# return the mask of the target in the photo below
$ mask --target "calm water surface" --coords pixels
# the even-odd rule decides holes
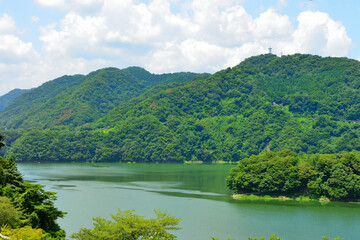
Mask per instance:
[[[46,185],[46,190],[57,192],[58,199],[55,204],[60,210],[68,212],[64,219],[59,220],[59,224],[65,229],[68,234],[78,231],[80,227],[92,227],[92,217],[100,216],[108,218],[111,214],[116,213],[118,208],[123,210],[130,209],[136,209],[136,214],[151,217],[155,216],[153,209],[165,210],[172,215],[182,218],[181,224],[182,230],[174,232],[179,239],[190,240],[210,240],[212,236],[224,239],[229,237],[239,240],[247,239],[247,237],[268,237],[273,233],[277,233],[286,240],[321,240],[323,235],[334,237],[340,236],[346,240],[353,240],[360,239],[360,205],[347,203],[332,203],[324,205],[317,203],[300,203],[293,201],[280,202],[276,201],[245,201],[233,200],[230,196],[231,192],[227,190],[224,180],[233,166],[229,165],[198,165],[142,164],[19,164],[18,166],[27,181]]]

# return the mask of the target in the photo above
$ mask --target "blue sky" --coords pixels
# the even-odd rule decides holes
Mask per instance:
[[[270,45],[277,56],[283,54],[306,53],[324,56],[347,57],[360,60],[360,33],[358,25],[360,21],[360,2],[353,0],[182,0],[6,0],[0,0],[0,96],[15,88],[30,88],[66,74],[86,74],[97,69],[110,66],[121,68],[137,65],[155,73],[188,71],[212,73],[227,67],[235,66],[245,58],[267,52]]]

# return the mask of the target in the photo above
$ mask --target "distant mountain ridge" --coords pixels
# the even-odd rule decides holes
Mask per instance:
[[[139,67],[131,67],[122,70],[115,68],[105,68],[92,72],[85,76],[84,75],[64,76],[45,83],[39,87],[28,91],[15,100],[0,113],[0,124],[6,128],[24,128],[39,127],[44,128],[59,125],[77,126],[94,121],[101,117],[119,104],[139,95],[155,85],[173,82],[182,82],[190,80],[199,75],[194,73],[153,74]]]
[[[2,96],[0,96],[0,111],[1,111],[9,105],[14,99],[29,90],[23,89],[13,89],[13,90],[7,93]]]
[[[12,156],[18,161],[133,162],[234,162],[262,152],[289,149],[297,153],[337,153],[343,151],[360,150],[360,63],[356,60],[299,54],[279,57],[271,54],[266,54],[246,59],[236,66],[222,70],[212,75],[196,75],[191,79],[178,83],[162,84],[146,88],[155,76],[141,69],[132,67],[120,72],[114,69],[105,71],[100,70],[88,76],[88,80],[78,86],[88,83],[89,87],[78,88],[72,92],[71,98],[60,97],[54,102],[69,107],[62,99],[79,99],[77,95],[87,98],[97,89],[106,89],[101,93],[109,93],[114,91],[104,91],[112,88],[111,76],[126,76],[135,80],[127,84],[127,98],[115,106],[107,104],[108,95],[94,94],[100,98],[95,104],[106,103],[102,109],[107,109],[86,122],[78,116],[91,117],[91,113],[84,115],[77,115],[70,111],[64,113],[63,124],[54,124],[46,129],[19,129],[4,131],[8,136],[7,155]],[[135,96],[131,94],[134,85],[138,89],[143,86],[142,93]],[[80,89],[93,89],[84,95]],[[94,98],[90,98],[85,103],[91,105]],[[115,77],[121,82],[126,82],[125,78]],[[94,112],[101,110],[89,108]],[[174,78],[179,75],[170,75]]]

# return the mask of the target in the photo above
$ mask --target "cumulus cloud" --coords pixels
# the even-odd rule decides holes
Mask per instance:
[[[4,13],[0,18],[0,56],[5,56],[9,59],[30,59],[27,65],[22,63],[17,66],[27,74],[18,77],[19,81],[41,79],[45,81],[63,74],[84,73],[106,66],[126,67],[130,65],[143,66],[155,73],[179,71],[212,72],[236,65],[247,57],[267,52],[270,45],[276,54],[310,53],[326,56],[346,56],[349,52],[352,43],[342,23],[334,20],[326,13],[311,11],[306,11],[299,14],[296,21],[281,13],[275,9],[287,5],[287,0],[278,0],[273,8],[266,9],[255,17],[247,11],[239,0],[188,0],[184,1],[172,0],[150,0],[144,1],[118,0],[33,0],[39,7],[60,9],[65,14],[61,20],[41,27],[39,38],[43,46],[38,54],[29,43],[25,42],[15,34],[16,28],[14,19]]]
[[[16,27],[16,23],[12,17],[4,13],[0,18],[0,62],[16,62],[29,60],[31,58],[36,57],[36,52],[33,47],[31,42],[25,42],[21,40],[15,35],[18,31]]]
[[[16,27],[14,19],[10,16],[5,13],[0,17],[0,34],[6,34],[13,33],[16,29]]]
[[[32,46],[32,43],[26,43],[22,41],[17,37],[12,35],[0,35],[0,61],[3,62],[24,61],[30,59],[30,58],[35,57],[36,53]]]
[[[90,17],[92,16],[82,17],[70,11],[61,21],[60,24],[51,24],[40,29],[41,34],[39,38],[43,43],[44,54],[56,56],[77,56],[82,54],[87,55],[99,55],[106,56],[106,50],[101,45],[103,41],[104,35],[106,35],[107,29],[103,19],[100,17]],[[117,51],[113,50],[113,54]]]
[[[180,43],[172,42],[168,43],[161,49],[147,56],[145,67],[154,72],[159,73],[168,71],[172,72],[185,71],[192,71],[199,72],[199,68],[207,72],[214,72],[221,69],[237,65],[244,57],[248,57],[259,54],[264,53],[265,49],[260,44],[254,43],[249,43],[245,44],[240,47],[233,48],[223,47],[203,41],[199,41],[194,39],[189,39]]]
[[[42,7],[55,8],[63,8],[65,5],[65,0],[34,0],[34,2],[38,5]]]
[[[53,8],[61,10],[76,11],[84,13],[89,13],[97,11],[103,4],[105,0],[34,0],[35,4],[36,4],[41,7],[46,8]]]
[[[306,11],[298,16],[298,26],[295,30],[295,24],[291,22],[288,16],[280,14],[273,8],[268,9],[255,18],[250,14],[238,2],[231,0],[222,1],[210,0],[195,0],[185,3],[181,11],[174,13],[171,9],[173,3],[168,0],[152,0],[147,3],[128,0],[117,1],[113,0],[102,1],[98,0],[83,1],[83,5],[103,4],[98,13],[86,17],[77,12],[71,12],[66,15],[59,24],[55,24],[42,28],[40,38],[43,43],[43,48],[46,53],[67,56],[91,58],[105,58],[132,59],[135,64],[146,66],[152,71],[163,72],[174,70],[215,71],[231,64],[236,64],[246,57],[256,54],[267,52],[267,48],[272,46],[276,53],[292,54],[296,52],[335,56],[345,56],[349,51],[351,44],[351,40],[347,35],[345,27],[339,22],[334,21],[326,13]],[[65,5],[80,4],[77,0],[65,1]],[[286,5],[286,0],[280,0],[277,4]]]
[[[0,18],[0,71],[1,75],[0,80],[0,88],[2,94],[16,87],[21,87],[22,83],[19,79],[27,75],[21,70],[25,70],[20,66],[31,66],[31,61],[38,59],[39,55],[35,50],[31,42],[26,42],[22,40],[17,34],[21,31],[16,27],[16,23],[14,19],[7,14],[3,14]]]
[[[300,52],[310,53],[322,55],[339,56],[346,56],[348,53],[352,43],[351,39],[347,35],[345,27],[339,22],[332,20],[327,13],[305,11],[298,16],[299,26],[297,30],[293,33],[294,45],[294,50]]]
[[[285,16],[277,14],[274,9],[270,9],[265,12],[261,14],[258,18],[254,20],[254,27],[252,32],[254,37],[258,40],[269,39],[275,39],[277,40],[286,39],[290,40],[290,33],[294,30],[288,16]]]

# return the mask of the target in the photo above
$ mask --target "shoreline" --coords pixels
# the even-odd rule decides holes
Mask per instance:
[[[317,199],[306,196],[301,195],[296,197],[284,196],[285,195],[277,196],[265,195],[245,194],[233,194],[230,196],[234,199],[239,200],[269,200],[288,201],[297,201],[301,202],[302,201],[309,202],[314,201],[312,202],[328,203],[332,201],[328,198],[324,197],[317,198]],[[358,202],[354,202],[352,203],[356,203]]]

